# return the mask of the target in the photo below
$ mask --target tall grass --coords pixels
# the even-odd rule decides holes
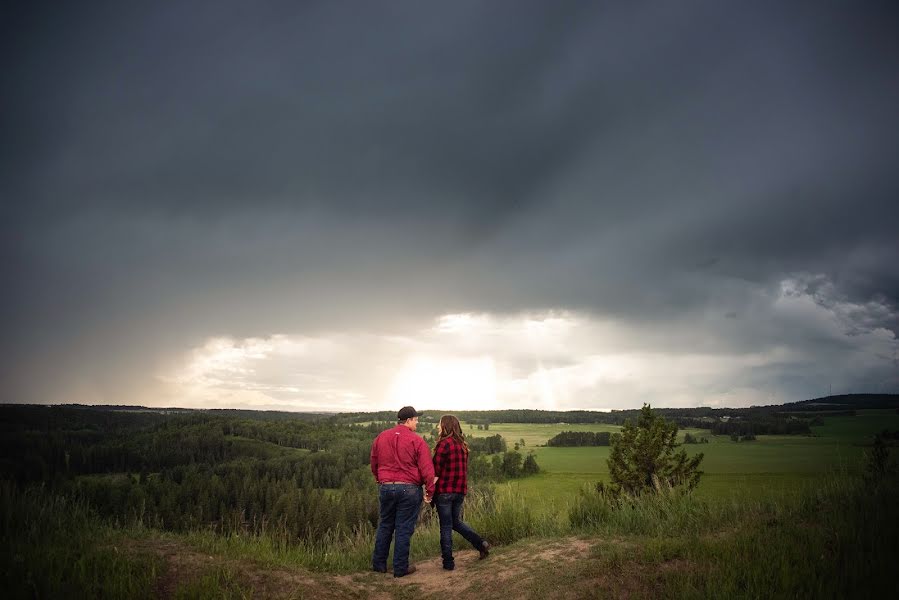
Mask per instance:
[[[526,539],[594,535],[595,549],[591,559],[570,565],[563,575],[553,569],[528,584],[554,591],[563,583],[595,580],[607,572],[623,572],[644,582],[647,595],[674,597],[873,597],[894,592],[893,570],[899,551],[899,484],[894,476],[875,483],[842,472],[798,493],[760,500],[735,498],[715,503],[667,490],[614,504],[593,490],[584,489],[569,512],[534,510],[533,500],[517,494],[511,485],[473,491],[466,500],[464,519],[489,541],[500,545]],[[0,482],[0,553],[5,597],[86,597],[149,598],[159,571],[159,560],[116,551],[116,540],[145,532],[138,518],[124,529],[101,521],[85,503],[52,494],[41,489],[23,490]],[[219,533],[202,529],[176,538],[217,556],[330,573],[348,573],[369,570],[375,530],[367,524],[350,531],[334,529],[312,542],[291,538],[286,528],[265,528],[263,533]],[[189,582],[176,592],[182,597],[249,597],[253,591],[240,586],[235,574],[220,568]],[[435,511],[425,506],[412,540],[412,561],[439,556],[439,526]],[[468,543],[456,535],[455,548],[466,549]]]
[[[591,487],[585,486],[569,512],[569,521],[572,532],[608,534],[661,536],[666,535],[678,535],[687,532],[699,532],[713,529],[733,520],[737,515],[750,507],[746,504],[713,503],[676,490],[663,490],[658,493],[617,499],[598,493]]]
[[[49,493],[40,488],[21,490],[9,482],[0,481],[0,563],[3,569],[0,584],[5,598],[56,598],[69,597],[148,598],[152,596],[153,583],[159,568],[158,561],[151,557],[122,552],[110,543],[110,530],[84,502]]]
[[[370,569],[375,530],[368,525],[358,527],[351,531],[331,530],[313,542],[291,539],[286,530],[272,529],[262,535],[222,535],[207,531],[194,531],[186,537],[191,543],[209,552],[235,557],[250,558],[266,563],[284,566],[298,566],[314,571],[344,573]],[[526,499],[515,494],[509,486],[475,490],[465,499],[463,519],[491,543],[505,544],[529,537],[557,536],[567,532],[560,515],[537,512]],[[423,506],[412,540],[410,557],[413,561],[439,556],[439,522],[435,510],[428,506]],[[471,547],[459,534],[454,534],[454,549],[466,549]]]
[[[735,492],[731,496],[712,499],[699,497],[694,493],[671,487],[661,486],[653,493],[638,496],[602,494],[592,486],[583,486],[568,513],[571,532],[579,533],[657,536],[709,533],[724,529],[731,530],[739,523],[748,520],[777,519],[804,509],[806,516],[813,517],[825,497],[849,498],[865,487],[864,480],[849,470],[847,464],[841,464],[822,477],[805,483],[790,491],[785,490],[776,496],[747,497]],[[816,507],[812,512],[808,512],[808,506]]]
[[[708,576],[689,579],[680,585],[702,592],[706,597],[714,592],[727,596],[774,596],[820,598],[893,597],[896,590],[895,567],[899,554],[899,488],[895,479],[873,487],[859,478],[834,478],[792,502],[745,515],[733,536],[703,538],[687,551],[687,556],[708,566]]]
[[[895,592],[894,570],[899,554],[899,480],[894,476],[875,485],[860,477],[834,473],[816,485],[776,500],[752,500],[716,503],[701,501],[685,494],[665,493],[628,499],[618,505],[592,490],[584,490],[570,514],[572,530],[604,535],[639,536],[629,558],[634,576],[644,581],[646,594],[670,597],[793,597],[810,598],[891,597]],[[605,568],[620,568],[621,555],[600,545],[599,555],[609,563]],[[659,564],[674,560],[682,561],[683,567],[664,569]]]
[[[537,510],[533,502],[517,494],[511,486],[501,485],[487,493],[471,495],[465,502],[465,519],[486,539],[494,543],[508,543],[529,537],[550,537],[565,533],[564,520],[558,512]]]

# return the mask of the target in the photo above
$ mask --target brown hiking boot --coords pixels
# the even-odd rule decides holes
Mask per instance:
[[[480,549],[479,550],[479,560],[482,560],[488,557],[491,546],[487,541],[483,541]]]
[[[417,570],[415,566],[410,564],[405,573],[401,575],[394,573],[394,577],[404,577],[402,576],[413,574]]]

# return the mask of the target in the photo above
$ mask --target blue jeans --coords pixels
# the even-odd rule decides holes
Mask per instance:
[[[461,514],[465,495],[460,493],[442,493],[436,495],[436,503],[440,526],[440,543],[444,569],[454,569],[454,560],[452,552],[452,530],[459,532],[477,551],[482,549],[483,540],[469,525],[462,521]]]
[[[385,571],[391,543],[395,531],[396,540],[393,559],[394,576],[404,576],[409,568],[408,560],[411,538],[417,521],[423,498],[422,487],[412,484],[381,484],[379,488],[380,517],[372,560],[373,570]]]

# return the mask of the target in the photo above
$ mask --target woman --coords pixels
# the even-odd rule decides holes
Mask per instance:
[[[439,516],[441,549],[444,569],[453,570],[455,565],[452,550],[452,530],[458,531],[480,554],[480,559],[486,558],[489,554],[490,545],[485,541],[468,525],[461,520],[462,507],[467,489],[467,472],[469,451],[458,419],[451,415],[443,415],[438,425],[438,437],[433,460],[437,479],[436,483],[434,501]]]

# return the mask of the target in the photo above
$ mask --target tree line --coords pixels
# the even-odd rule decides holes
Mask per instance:
[[[742,408],[720,408],[702,407],[680,408],[658,408],[653,410],[660,416],[682,428],[706,429],[715,434],[729,435],[742,426],[744,432],[737,435],[748,435],[750,428],[755,434],[807,435],[811,433],[810,426],[820,424],[820,415],[854,415],[856,411],[841,404],[827,404],[820,398],[816,403],[803,402],[778,405]],[[549,411],[529,409],[483,411],[458,411],[454,413],[460,420],[469,425],[488,430],[491,423],[578,424],[606,424],[622,426],[626,421],[639,418],[640,410],[586,411]],[[899,395],[854,395],[845,397],[834,397],[844,402],[855,402],[861,407],[899,406]],[[369,413],[344,413],[333,418],[338,422],[351,423],[393,419],[395,415],[389,411]],[[442,411],[427,411],[419,422],[434,424],[438,421]],[[728,424],[738,422],[741,426]]]
[[[368,464],[371,444],[376,434],[396,423],[345,424],[330,416],[298,419],[271,418],[254,419],[252,415],[199,411],[165,413],[61,407],[15,407],[11,410],[0,409],[0,477],[21,486],[40,485],[74,497],[84,498],[104,516],[141,521],[164,529],[179,530],[207,527],[219,531],[274,531],[288,540],[312,540],[328,531],[347,531],[376,525],[378,511],[376,485]],[[471,439],[470,478],[475,486],[539,472],[535,457],[508,450],[501,435]],[[434,445],[433,432],[424,436]]]
[[[610,446],[611,432],[585,432],[563,431],[547,441],[546,445],[554,447],[589,446]]]
[[[789,419],[744,421],[735,419],[713,424],[710,430],[713,435],[743,436],[758,435],[811,435],[809,420],[790,418]]]

